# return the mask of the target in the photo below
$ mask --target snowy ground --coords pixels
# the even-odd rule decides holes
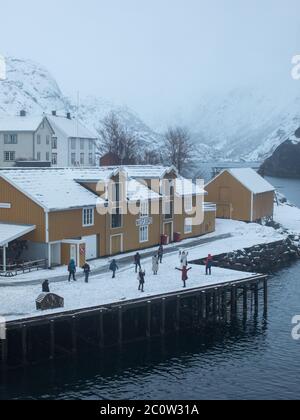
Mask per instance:
[[[274,217],[275,221],[279,223],[285,228],[291,231],[291,233],[296,234],[300,234],[300,209],[297,207],[292,206],[287,204],[282,204],[278,205],[275,205]]]

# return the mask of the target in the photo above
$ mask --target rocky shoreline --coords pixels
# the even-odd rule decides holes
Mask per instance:
[[[265,274],[273,273],[283,268],[300,259],[300,236],[290,235],[287,238],[276,242],[265,244],[259,244],[252,247],[234,251],[229,253],[214,256],[214,266],[218,267],[247,272],[255,272]],[[204,259],[192,262],[199,265],[205,265]]]

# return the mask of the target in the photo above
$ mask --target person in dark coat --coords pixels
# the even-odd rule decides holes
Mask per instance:
[[[182,280],[184,284],[184,286],[182,287],[186,288],[186,282],[188,279],[188,272],[193,268],[187,268],[187,266],[183,266],[181,269],[177,268],[175,269],[182,272]]]
[[[160,245],[158,251],[158,256],[160,264],[162,264],[164,254],[164,250],[163,245]]]
[[[89,281],[89,276],[91,271],[90,266],[87,262],[83,265],[83,267],[82,268],[84,272],[85,276],[85,283],[88,283]]]
[[[139,286],[138,290],[142,292],[144,292],[145,278],[145,276],[146,274],[144,269],[143,271],[141,267],[138,274]]]
[[[116,272],[119,268],[115,259],[113,260],[112,261],[110,265],[110,272],[111,270],[113,274],[112,278],[114,279],[116,276]]]
[[[50,293],[49,282],[50,281],[46,280],[42,283],[42,292],[45,293]]]
[[[139,253],[135,253],[137,254],[134,257],[135,271],[136,273],[138,272],[138,268],[141,269],[141,255]]]
[[[211,254],[210,253],[205,261],[206,271],[206,275],[212,275],[213,258]]]
[[[71,281],[71,277],[74,279],[72,280],[76,282],[76,276],[75,278],[76,268],[76,264],[74,260],[75,259],[71,259],[68,266],[69,277],[68,279],[69,283]]]

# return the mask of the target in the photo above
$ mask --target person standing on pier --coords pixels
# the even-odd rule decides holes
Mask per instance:
[[[82,268],[84,272],[85,276],[85,283],[88,283],[89,281],[89,276],[91,271],[90,266],[87,262],[83,265],[83,267]]]
[[[158,251],[158,255],[159,263],[162,264],[164,253],[164,248],[162,244],[159,247]]]
[[[71,259],[68,266],[69,277],[68,279],[69,283],[71,281],[71,277],[72,277],[74,282],[76,282],[76,276],[75,278],[76,270],[76,264],[74,260],[75,259]]]
[[[193,268],[187,268],[187,266],[183,266],[181,269],[177,268],[175,269],[182,272],[182,279],[184,286],[182,287],[186,288],[186,282],[188,279],[188,272]]]
[[[141,255],[137,252],[135,256],[134,257],[135,270],[136,274],[138,272],[138,268],[141,269]]]
[[[184,252],[186,251],[181,252],[180,250],[179,255],[181,266],[183,268],[188,266],[188,253]]]
[[[116,272],[119,268],[117,264],[115,259],[113,260],[112,261],[110,265],[110,272],[111,270],[113,274],[112,278],[114,279],[116,276]]]
[[[158,255],[155,254],[152,259],[152,266],[153,274],[156,275],[158,274],[159,268],[159,259]]]
[[[145,278],[146,272],[141,267],[138,274],[139,286],[138,290],[142,292],[144,292]]]
[[[210,275],[211,277],[212,273],[213,259],[213,258],[211,254],[210,253],[205,261],[206,271],[206,275]]]

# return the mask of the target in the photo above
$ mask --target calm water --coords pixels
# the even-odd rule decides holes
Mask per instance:
[[[226,329],[207,331],[205,338],[197,333],[176,339],[155,342],[150,345],[142,344],[128,347],[121,355],[116,352],[102,355],[92,354],[77,361],[44,366],[20,372],[10,373],[5,382],[1,384],[0,393],[1,398],[78,399],[298,399],[300,394],[300,342],[293,341],[291,337],[291,321],[293,316],[300,313],[300,263],[282,271],[271,279],[269,291],[269,311],[267,320],[261,317],[256,321],[250,320],[246,326],[237,324]],[[290,200],[300,205],[300,181],[276,180],[271,181],[285,193]]]

